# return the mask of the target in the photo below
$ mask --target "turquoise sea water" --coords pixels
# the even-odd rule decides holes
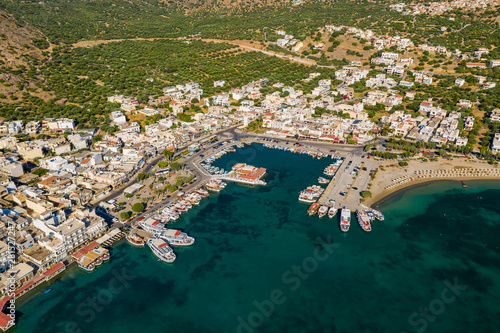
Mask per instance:
[[[386,216],[386,222],[374,222],[371,234],[362,232],[354,218],[349,233],[341,233],[338,226],[338,216],[334,219],[310,217],[306,214],[307,206],[297,201],[298,192],[309,185],[317,184],[317,178],[330,160],[315,160],[307,156],[266,149],[258,144],[220,158],[215,164],[228,170],[235,162],[245,162],[268,169],[266,187],[248,187],[230,184],[219,194],[211,196],[170,226],[184,230],[197,239],[190,248],[174,248],[178,258],[174,264],[159,262],[148,248],[135,248],[123,241],[113,248],[111,260],[89,274],[73,265],[55,281],[21,299],[18,305],[19,322],[14,332],[306,332],[498,332],[500,321],[500,261],[499,257],[500,207],[500,182],[468,182],[469,188],[464,190],[458,182],[437,182],[405,190],[381,202],[379,207]],[[52,292],[43,294],[50,287]]]

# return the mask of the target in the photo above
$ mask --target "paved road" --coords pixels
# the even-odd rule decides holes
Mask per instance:
[[[139,182],[136,174],[132,179],[119,189],[113,191],[105,197],[100,199],[91,205],[94,209],[102,202],[111,200],[116,198],[121,195],[126,188],[134,184]],[[152,173],[152,172],[159,161],[163,159],[163,155],[160,154],[152,160],[146,163],[142,170],[139,172],[148,173]],[[226,131],[231,138],[236,128],[241,125],[238,124],[223,130],[215,132],[211,135],[223,135]],[[184,146],[179,147],[179,151],[185,150],[188,146],[194,142],[201,141],[207,137],[201,137],[192,141],[188,144]],[[193,172],[197,177],[203,178],[201,173],[197,173],[195,169]],[[196,158],[200,153],[194,155],[192,158]],[[188,160],[185,162],[189,162],[189,158]]]
[[[363,153],[364,145],[341,144],[316,141],[300,140],[292,138],[287,138],[285,139],[263,134],[257,134],[244,132],[236,133],[238,139],[255,138],[275,140],[279,142],[286,142],[297,143],[310,147],[318,149],[336,150],[337,151],[350,152]]]
[[[137,175],[138,174],[134,175],[132,179],[119,189],[113,191],[105,197],[97,201],[93,204],[92,205],[93,209],[95,209],[101,202],[110,200],[114,199],[122,194],[125,189],[134,184],[139,182],[139,180],[137,179]],[[154,159],[149,162],[146,163],[141,172],[145,173],[149,173],[163,157],[163,155],[159,154],[161,155],[154,158]]]
[[[176,199],[179,193],[181,192],[185,193],[199,187],[211,179],[211,175],[199,166],[198,163],[217,151],[220,149],[215,150],[212,148],[222,143],[226,144],[233,138],[230,133],[235,129],[228,129],[229,135],[226,140],[222,140],[206,145],[199,151],[193,154],[189,157],[181,160],[185,167],[189,169],[195,176],[195,178],[192,182],[181,188],[179,190],[157,202],[149,204],[141,216],[148,216],[163,207],[168,203]],[[140,216],[136,216],[126,224],[129,225],[135,222]],[[199,156],[204,154],[204,157]]]

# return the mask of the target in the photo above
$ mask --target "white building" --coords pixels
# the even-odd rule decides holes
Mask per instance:
[[[124,114],[120,111],[113,111],[110,117],[112,121],[116,124],[122,124],[127,122],[127,120]]]
[[[493,140],[491,144],[491,151],[495,154],[500,152],[500,133],[496,133]]]
[[[216,87],[223,87],[225,83],[225,81],[223,80],[216,80],[218,81],[214,81],[213,86]]]
[[[73,119],[63,118],[59,118],[61,119],[57,119],[57,125],[58,129],[66,129],[73,130],[75,127],[75,122]]]
[[[67,171],[73,173],[75,172],[75,166],[73,163],[69,163],[66,159],[60,156],[54,156],[56,157],[51,157],[43,159],[40,160],[40,166],[51,171]]]

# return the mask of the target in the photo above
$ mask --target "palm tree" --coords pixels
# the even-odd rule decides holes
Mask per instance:
[[[172,157],[174,154],[174,152],[166,149],[163,152],[163,154],[168,161],[170,162]]]

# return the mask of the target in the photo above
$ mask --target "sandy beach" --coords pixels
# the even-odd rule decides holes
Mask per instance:
[[[410,161],[408,166],[402,167],[394,162],[383,162],[371,184],[372,184],[369,190],[373,195],[365,200],[365,204],[369,206],[375,206],[383,199],[403,189],[420,184],[442,180],[453,180],[460,181],[494,179],[500,179],[500,168],[482,161],[466,159],[455,159],[451,160],[441,159],[432,162],[430,161],[422,163],[421,160],[414,160]]]

